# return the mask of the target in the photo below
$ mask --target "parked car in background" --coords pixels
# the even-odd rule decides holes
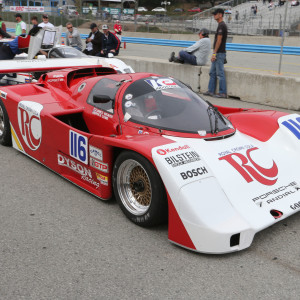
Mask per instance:
[[[172,11],[175,12],[184,12],[184,9],[180,8],[176,8]]]
[[[164,14],[155,14],[156,21],[159,22],[170,22],[170,17],[169,17]]]
[[[202,12],[202,11],[199,7],[195,7],[193,8],[188,10],[188,12]]]
[[[162,7],[157,7],[153,9],[152,10],[152,11],[165,12],[166,12],[166,9]]]
[[[144,7],[138,7],[137,11],[141,12],[143,11],[145,11],[143,12],[148,11],[148,9]]]

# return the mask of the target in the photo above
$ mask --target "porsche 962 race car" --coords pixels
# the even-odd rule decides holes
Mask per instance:
[[[114,195],[124,214],[133,222],[141,226],[151,226],[169,220],[169,241],[195,251],[209,253],[226,253],[248,248],[252,242],[255,233],[299,211],[300,207],[300,172],[298,167],[300,144],[300,116],[281,112],[213,106],[176,79],[148,73],[120,74],[110,67],[91,66],[87,68],[71,68],[47,73],[41,76],[39,82],[0,88],[0,141],[2,145],[12,146],[87,191],[104,200],[109,200]]]

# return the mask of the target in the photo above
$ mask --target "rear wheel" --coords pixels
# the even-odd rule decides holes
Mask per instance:
[[[113,184],[115,196],[119,205],[126,216],[133,222],[140,226],[147,227],[159,224],[165,222],[167,219],[167,205],[165,189],[159,175],[153,165],[144,157],[132,151],[123,151],[118,157],[115,163],[113,173]]]
[[[10,146],[12,145],[11,134],[10,124],[7,112],[3,103],[1,99],[0,102],[0,144],[1,144],[5,146]]]

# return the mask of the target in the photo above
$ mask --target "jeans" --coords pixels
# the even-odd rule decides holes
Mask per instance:
[[[181,50],[179,53],[179,58],[183,60],[185,64],[186,63],[193,65],[197,65],[197,61],[195,56],[185,51]]]
[[[224,61],[226,57],[226,53],[217,53],[216,56],[216,60],[212,62],[211,68],[209,73],[210,77],[208,88],[209,92],[214,94],[216,89],[216,83],[218,77],[219,83],[219,94],[225,94],[227,95],[226,81],[224,69]]]

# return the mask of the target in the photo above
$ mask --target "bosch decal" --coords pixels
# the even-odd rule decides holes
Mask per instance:
[[[102,150],[91,145],[89,147],[89,151],[90,157],[92,157],[101,161],[103,161],[103,154]]]
[[[246,155],[239,153],[231,153],[219,158],[219,160],[225,160],[237,170],[243,177],[246,181],[248,183],[252,182],[254,179],[260,183],[266,185],[273,185],[277,182],[278,168],[274,160],[272,167],[268,169],[261,166],[256,163],[251,157],[251,151],[260,150],[256,147],[246,151]]]
[[[190,148],[190,146],[186,145],[182,146],[180,146],[172,148],[160,149],[156,150],[157,153],[161,155],[166,155],[166,154],[182,150],[185,150]]]
[[[88,163],[87,146],[88,148],[88,138],[74,131],[70,130],[69,135],[69,150],[70,156],[74,158],[87,165]]]
[[[88,177],[92,179],[92,175],[91,170],[72,160],[60,154],[58,154],[58,165],[64,166],[83,176]]]
[[[200,160],[200,157],[198,153],[194,151],[188,151],[190,152],[186,152],[172,156],[171,156],[164,158],[167,163],[173,167],[176,167],[194,162]]]
[[[187,180],[186,179],[195,177],[200,176],[206,174],[208,174],[208,170],[204,167],[199,167],[191,170],[189,170],[185,172],[181,172],[180,174],[183,180]]]
[[[171,89],[176,88],[180,88],[172,79],[166,78],[160,78],[156,79],[146,79],[145,82],[147,82],[154,90],[159,91],[157,90]]]
[[[273,190],[256,197],[251,200],[260,206],[262,206],[262,202],[264,202],[268,204],[270,204],[274,202],[285,198],[299,191],[300,191],[300,188],[298,184],[294,181],[286,185],[281,186]]]
[[[102,162],[97,160],[92,157],[90,159],[90,165],[95,168],[103,172],[109,173],[108,172],[108,164]]]
[[[29,101],[20,101],[18,105],[18,122],[20,131],[23,139],[26,144],[30,149],[34,151],[38,149],[41,143],[42,135],[42,128],[40,114],[43,108],[41,104]]]
[[[300,117],[298,117],[294,119],[285,120],[287,121],[282,122],[282,126],[283,125],[289,129],[299,140],[300,138]]]

